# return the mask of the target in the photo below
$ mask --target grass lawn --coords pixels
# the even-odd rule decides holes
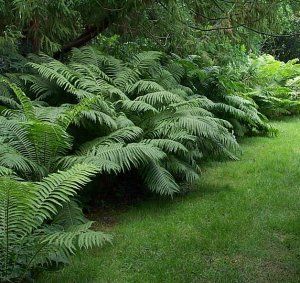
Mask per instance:
[[[214,163],[206,169],[197,190],[185,196],[178,197],[173,200],[154,200],[143,203],[118,216],[117,223],[110,231],[116,237],[111,245],[75,256],[70,265],[60,271],[46,272],[39,278],[40,282],[223,282],[300,282],[300,119],[292,119],[274,124],[280,131],[278,138],[247,138],[242,142],[243,156],[239,162]]]

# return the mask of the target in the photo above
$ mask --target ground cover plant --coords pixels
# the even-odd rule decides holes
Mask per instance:
[[[156,0],[100,1],[86,0],[30,1],[0,1],[0,272],[0,281],[17,282],[34,281],[42,270],[63,268],[80,249],[90,249],[97,251],[100,246],[111,241],[112,237],[102,231],[97,222],[90,221],[91,214],[112,205],[117,207],[153,196],[177,205],[177,200],[191,197],[205,178],[201,176],[210,162],[237,162],[244,157],[240,143],[247,137],[266,137],[257,141],[266,142],[281,135],[281,123],[278,130],[271,120],[298,115],[300,110],[299,91],[300,65],[297,60],[289,57],[294,52],[284,52],[281,38],[293,38],[298,36],[299,3],[292,1],[224,1]],[[101,276],[83,271],[81,280],[102,280]],[[170,276],[182,281],[190,280],[190,273],[183,273],[184,278],[170,272]],[[285,57],[285,63],[270,55],[263,54],[269,48],[270,53]],[[129,272],[120,276],[119,280],[136,280]],[[145,271],[139,279],[146,281],[152,277]],[[103,279],[116,281],[104,272]],[[186,236],[193,236],[188,224]],[[192,266],[195,257],[185,259]],[[209,279],[222,278],[218,272]],[[173,229],[166,225],[166,236]],[[271,44],[270,37],[279,38]],[[280,49],[273,52],[274,44]],[[164,244],[155,238],[157,245]],[[241,194],[236,194],[237,204]],[[197,224],[199,218],[191,218]],[[196,246],[201,243],[194,238]],[[247,273],[244,278],[253,278]],[[215,210],[209,208],[208,215]]]

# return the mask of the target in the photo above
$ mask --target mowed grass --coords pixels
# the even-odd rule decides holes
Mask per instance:
[[[274,124],[280,131],[278,138],[247,138],[242,142],[243,156],[239,162],[214,163],[206,169],[197,190],[185,196],[178,197],[172,200],[154,200],[142,203],[119,216],[118,222],[111,230],[115,237],[112,244],[96,250],[82,253],[74,257],[70,265],[63,270],[52,272],[44,272],[39,282],[289,282],[300,282],[300,119],[295,118]]]

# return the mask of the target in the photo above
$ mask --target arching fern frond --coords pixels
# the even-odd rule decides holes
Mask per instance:
[[[19,87],[12,83],[8,80],[4,78],[1,77],[0,79],[0,83],[4,83],[8,85],[13,91],[17,98],[19,100],[22,107],[25,115],[28,120],[32,120],[35,119],[34,110],[33,111],[33,106],[30,100]]]
[[[172,103],[181,102],[183,101],[183,97],[182,99],[179,95],[166,91],[158,91],[160,92],[149,93],[145,95],[137,97],[136,100],[137,101],[143,101],[153,106],[165,107],[167,105]]]
[[[172,175],[163,167],[158,163],[156,162],[151,161],[145,167],[142,172],[142,175],[144,179],[144,181],[146,185],[150,190],[160,194],[163,195],[172,195],[180,190],[180,189]]]
[[[139,80],[139,81],[133,84],[128,90],[129,93],[138,94],[138,95],[145,94],[151,92],[165,91],[164,90],[164,88],[156,82],[147,80]]]
[[[156,113],[159,111],[151,105],[143,101],[139,101],[123,100],[119,100],[121,101],[117,101],[115,104],[118,108],[118,106],[125,112],[139,112],[143,113],[149,111]]]
[[[188,150],[184,145],[179,142],[169,139],[146,139],[141,142],[152,144],[150,145],[152,145],[156,146],[164,151],[164,152],[169,153],[176,153],[183,154],[187,152],[188,152]]]
[[[133,68],[137,68],[139,70],[143,71],[148,69],[154,64],[158,61],[159,61],[162,56],[162,53],[157,51],[147,51],[136,54],[132,59],[131,58],[130,64]]]
[[[133,168],[138,168],[146,164],[152,160],[158,161],[162,159],[166,156],[165,153],[158,148],[154,146],[144,143],[131,143],[125,146],[119,143],[104,145],[99,145],[93,148],[87,152],[79,152],[77,156],[76,155],[64,158],[66,164],[71,164],[85,162],[89,161],[94,163],[98,160],[113,162],[113,163],[118,165],[124,172]]]
[[[135,126],[129,126],[117,130],[113,132],[106,136],[100,137],[93,140],[85,143],[81,146],[79,150],[81,154],[87,152],[91,151],[94,148],[101,145],[108,145],[116,143],[126,144],[125,143],[133,142],[141,137],[144,131],[140,128]]]

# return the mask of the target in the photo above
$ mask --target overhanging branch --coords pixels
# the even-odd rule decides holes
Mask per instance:
[[[104,31],[109,27],[110,23],[108,19],[104,19],[101,25],[99,26],[93,26],[87,27],[83,33],[78,37],[70,42],[66,44],[58,51],[54,53],[54,58],[58,58],[62,55],[68,52],[73,48],[80,47],[86,44],[94,38]]]

